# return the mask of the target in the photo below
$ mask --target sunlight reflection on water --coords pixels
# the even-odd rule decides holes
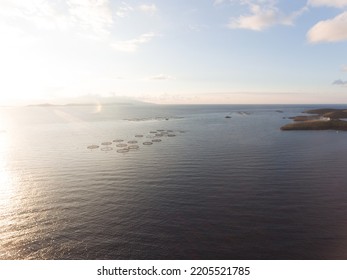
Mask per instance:
[[[0,227],[5,233],[7,228],[11,225],[13,215],[11,214],[13,211],[14,205],[13,201],[16,196],[15,194],[16,190],[13,177],[9,170],[8,163],[8,154],[7,156],[8,148],[8,141],[6,133],[0,133],[0,159],[1,157],[0,166],[0,218],[1,216],[0,223]],[[5,256],[6,246],[2,246],[0,250],[0,257]],[[7,235],[5,234],[0,236],[0,242],[5,245],[3,241],[6,241]]]
[[[226,259],[345,258],[346,232],[345,224],[347,193],[345,186],[346,174],[347,133],[323,132],[310,132],[284,133],[278,128],[287,121],[274,110],[245,108],[250,115],[237,113],[240,108],[198,107],[193,115],[190,108],[183,110],[176,106],[169,112],[158,112],[158,108],[127,108],[109,106],[96,115],[89,107],[30,108],[6,109],[3,119],[0,111],[0,151],[0,259],[130,259],[193,258]],[[151,141],[152,145],[139,145],[138,149],[125,154],[117,153],[116,149],[107,153],[97,150],[87,149],[88,145],[114,141],[112,139],[124,139],[125,144],[129,141]],[[160,143],[153,141],[156,132],[184,131],[188,133],[175,133],[176,137],[162,136]],[[152,120],[155,115],[184,115],[184,119]],[[287,116],[301,112],[302,108],[284,108]],[[142,122],[124,120],[131,118],[151,120]],[[226,113],[233,115],[231,120],[225,120]],[[118,140],[110,144],[116,147]]]
[[[0,153],[1,157],[0,166],[0,205],[1,213],[5,207],[6,208],[9,203],[9,200],[13,194],[14,190],[12,180],[12,178],[8,170],[7,161],[7,148],[8,148],[6,136],[3,132],[1,135],[0,133]]]

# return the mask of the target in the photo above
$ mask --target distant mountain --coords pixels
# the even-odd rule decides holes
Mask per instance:
[[[34,102],[28,106],[42,107],[63,106],[95,106],[97,103],[104,106],[119,105],[129,106],[134,105],[149,105],[149,103],[142,102],[140,101],[125,97],[103,97],[95,95],[87,95],[89,96],[84,96],[73,98],[62,98],[49,100],[49,102]]]

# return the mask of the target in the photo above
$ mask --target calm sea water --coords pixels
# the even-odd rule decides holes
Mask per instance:
[[[283,117],[293,116],[312,106],[117,106],[91,107],[93,106],[0,108],[0,259],[347,259],[347,133],[331,131],[280,131],[280,126],[291,121]],[[137,140],[140,149],[118,154],[115,141],[109,146],[114,150],[86,149],[90,145],[97,145],[114,139]],[[154,139],[162,140],[151,145],[141,144]],[[157,136],[150,131],[157,131]],[[145,137],[134,137],[139,134]]]

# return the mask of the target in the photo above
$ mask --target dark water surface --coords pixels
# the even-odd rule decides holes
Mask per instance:
[[[0,259],[347,259],[347,133],[331,131],[282,131],[278,128],[291,121],[283,118],[296,115],[311,106],[172,106],[36,107],[0,109]],[[116,143],[112,142],[112,151],[90,150],[88,146],[118,139],[138,141],[139,149],[123,153],[117,153]],[[153,130],[165,130],[167,134],[156,137],[163,141],[146,146],[141,143],[153,140]],[[145,136],[141,138],[134,138],[137,133]]]

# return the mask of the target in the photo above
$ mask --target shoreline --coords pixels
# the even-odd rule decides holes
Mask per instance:
[[[341,120],[347,118],[347,109],[333,109],[324,108],[320,109],[316,109],[303,111],[302,112],[310,115],[301,116],[289,117],[295,122],[284,125],[280,129],[285,131],[292,130],[328,130],[347,131],[347,121]]]

